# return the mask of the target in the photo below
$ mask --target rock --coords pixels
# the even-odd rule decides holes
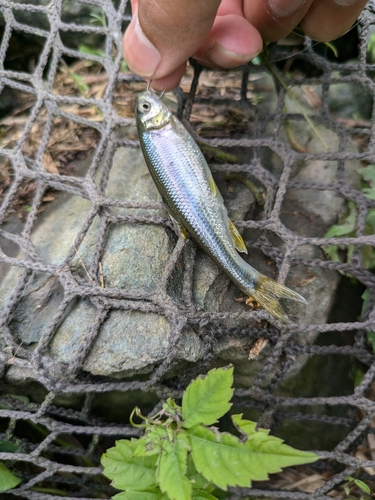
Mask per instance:
[[[351,83],[346,82],[331,84],[329,88],[329,98],[328,100],[330,112],[335,116],[355,120],[371,120],[371,118],[373,103],[372,95],[356,82]],[[338,72],[333,72],[331,77],[340,79],[342,75]]]
[[[170,347],[171,329],[169,320],[164,316],[156,313],[133,310],[112,309],[101,327],[100,333],[84,364],[84,370],[96,375],[119,377],[148,372],[165,358]],[[101,262],[105,287],[152,293],[157,287],[177,240],[176,235],[169,229],[153,224],[126,224],[116,223],[109,228]],[[35,250],[43,261],[48,264],[59,265],[63,263],[91,208],[91,202],[83,198],[60,192],[56,199],[49,204],[33,229],[31,237]],[[56,278],[40,273],[33,273],[11,323],[11,331],[24,345],[33,348],[54,316],[63,297],[63,289]],[[160,202],[160,197],[149,174],[140,151],[132,149],[120,149],[115,156],[105,195],[111,198],[137,202],[141,201]],[[57,363],[68,365],[74,360],[97,317],[96,307],[87,299],[83,298],[72,302],[56,332],[49,347],[49,356]],[[197,271],[194,286],[194,296],[198,306],[218,311],[229,282],[203,252],[197,256]],[[87,271],[93,256],[99,228],[99,219],[95,218],[73,262],[72,269],[74,273],[87,281]],[[235,207],[230,216],[242,219],[253,204],[253,196],[245,186],[239,185],[234,193],[226,193],[224,177],[219,175],[218,182],[228,198],[228,207]],[[179,346],[181,359],[191,362],[196,361],[203,355],[201,342],[191,329],[187,329]],[[20,272],[15,267],[7,275],[0,287],[0,302],[4,304],[15,286]],[[114,208],[118,215],[136,214],[141,215],[167,216],[164,210]],[[181,300],[179,286],[175,283],[171,288],[173,298],[177,301]],[[180,279],[176,274],[175,281]]]
[[[83,370],[98,376],[120,378],[148,373],[164,360],[173,341],[170,318],[154,308],[135,309],[116,307],[103,315],[100,331],[94,332],[101,301],[80,298],[72,301],[56,330],[45,354],[60,368],[60,376],[66,376],[69,366],[81,356],[88,336],[94,335],[95,341],[84,359]],[[155,292],[178,239],[170,229],[160,225],[118,222],[109,224],[101,259],[104,287],[146,294]],[[74,195],[61,192],[39,217],[32,233],[32,242],[41,259],[48,264],[62,264],[91,209],[91,202]],[[220,323],[221,328],[252,328],[255,334],[259,325],[248,323],[248,308],[234,299],[244,296],[202,251],[197,249],[195,258],[193,298],[196,307],[209,312],[240,313],[232,317],[228,314]],[[56,279],[40,273],[33,273],[9,327],[26,349],[33,349],[54,317],[63,297],[63,290]],[[337,214],[345,212],[345,202],[329,189],[324,191],[306,190],[292,184],[285,195],[280,216],[283,224],[292,231],[303,236],[323,236],[327,229],[336,222]],[[286,304],[289,315],[306,324],[327,321],[339,280],[339,274],[315,266],[310,269],[292,267],[286,284],[307,297],[308,305]],[[161,202],[139,150],[119,149],[114,158],[105,195],[114,200]],[[270,345],[264,349],[256,360],[248,362],[248,339],[226,337],[215,342],[216,363],[235,362],[239,384],[248,387],[270,354]],[[215,173],[215,178],[223,195],[232,220],[254,219],[256,205],[251,191],[239,181],[233,181],[233,192],[229,191],[223,173]],[[100,221],[96,216],[75,257],[70,271],[86,283],[93,279],[100,287],[99,268],[92,268]],[[335,164],[319,161],[294,163],[290,181],[314,183],[317,175],[320,183],[331,184],[336,176]],[[192,328],[186,328],[178,345],[180,363],[195,362],[203,357],[203,344]],[[179,261],[169,283],[167,305],[176,308],[184,305],[181,288],[183,263]],[[257,269],[273,278],[277,270],[260,251],[249,246],[249,255],[244,258]],[[298,122],[297,139],[312,152],[322,147],[307,123]],[[0,303],[5,304],[16,284],[19,271],[13,267],[0,285]],[[112,211],[119,216],[133,214],[166,217],[166,213],[160,205],[160,209],[112,207]],[[277,180],[283,169],[282,159],[269,150],[260,160]],[[312,259],[322,256],[314,245],[297,248],[295,257]],[[347,182],[355,183],[357,162],[346,162]],[[319,128],[332,148],[338,148],[338,138],[334,132]],[[293,365],[286,380],[295,375],[305,363],[305,357],[300,356]],[[316,331],[295,336],[303,344],[314,343]],[[244,239],[249,243],[258,239],[258,231],[244,231]],[[269,240],[276,247],[281,245],[278,237],[269,233]],[[280,127],[280,140],[287,141],[284,130]],[[266,99],[265,106],[272,110],[272,99]],[[348,149],[355,147],[349,141]]]

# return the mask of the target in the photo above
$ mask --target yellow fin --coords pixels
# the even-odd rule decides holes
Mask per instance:
[[[169,215],[172,221],[177,232],[186,240],[188,239],[188,233],[185,227],[178,222],[170,213]]]
[[[307,304],[307,301],[301,295],[285,286],[261,274],[257,279],[256,285],[249,295],[255,299],[258,303],[275,317],[281,321],[286,322],[288,321],[288,317],[277,300],[279,298],[284,298]]]
[[[242,237],[239,233],[236,227],[233,222],[229,219],[228,218],[229,229],[234,243],[237,250],[238,251],[244,253],[248,253],[245,243]]]
[[[211,174],[209,181],[210,188],[212,192],[213,195],[216,196],[218,189],[214,180],[213,176]]]

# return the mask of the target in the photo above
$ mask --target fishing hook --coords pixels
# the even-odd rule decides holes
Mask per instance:
[[[146,90],[148,91],[150,90],[150,86],[152,82],[152,79],[148,81],[147,84]],[[160,100],[164,95],[165,93],[165,90],[163,90],[159,96],[158,96]]]

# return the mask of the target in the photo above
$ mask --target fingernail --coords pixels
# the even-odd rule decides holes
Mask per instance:
[[[161,56],[159,52],[146,36],[141,28],[137,14],[129,27],[129,29],[133,32],[128,34],[129,39],[128,44],[131,43],[131,47],[126,50],[133,53],[132,61],[127,61],[131,70],[138,75],[144,78],[149,78],[154,75],[161,61]]]
[[[335,0],[335,3],[341,6],[349,6],[355,3],[356,3],[357,0]]]
[[[283,17],[288,16],[293,14],[297,11],[302,7],[306,0],[269,0],[269,4],[274,13],[279,17]]]
[[[225,68],[229,68],[239,66],[246,63],[250,61],[257,56],[260,52],[253,54],[240,54],[229,51],[217,44],[212,46],[208,52],[208,57],[214,64]]]

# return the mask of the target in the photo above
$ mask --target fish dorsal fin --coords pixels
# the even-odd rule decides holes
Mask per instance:
[[[232,221],[228,218],[228,220],[229,230],[234,244],[237,251],[240,252],[244,253],[248,253],[245,243],[242,237],[239,233],[238,230]]]

